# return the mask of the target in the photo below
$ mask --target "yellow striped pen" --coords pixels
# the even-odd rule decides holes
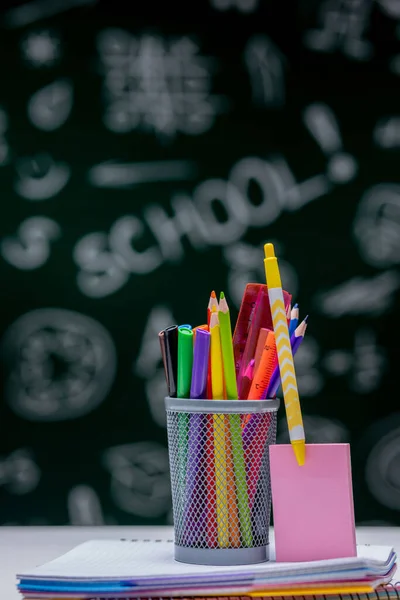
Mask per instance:
[[[285,406],[290,439],[295,456],[299,465],[304,465],[306,449],[305,444],[305,437],[302,416],[289,334],[280,274],[273,244],[267,243],[264,247],[265,256],[264,263],[276,343],[281,379],[281,383]]]

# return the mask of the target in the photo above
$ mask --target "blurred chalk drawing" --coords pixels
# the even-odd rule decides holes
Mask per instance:
[[[355,394],[368,394],[378,389],[380,385],[382,378],[388,366],[386,352],[384,348],[380,347],[377,343],[374,331],[368,328],[364,328],[357,331],[354,338],[354,343],[353,350],[333,350],[326,353],[322,361],[322,366],[327,372],[336,377],[345,376],[349,387]]]
[[[356,315],[363,314],[373,316],[378,316],[391,308],[395,299],[395,293],[400,287],[400,274],[395,271],[386,271],[370,278],[362,277],[355,277],[336,287],[324,292],[317,294],[313,303],[316,310],[332,318],[339,318],[345,315]]]
[[[72,487],[68,494],[67,500],[69,520],[69,523],[74,526],[96,526],[105,524],[103,513],[100,500],[97,494],[93,488],[84,484]]]
[[[6,135],[9,125],[9,121],[7,113],[4,109],[0,107],[0,167],[7,165],[9,163],[10,155],[10,149],[7,140]]]
[[[18,159],[16,163],[17,178],[14,184],[14,189],[17,194],[26,199],[32,201],[37,201],[50,199],[60,193],[67,184],[71,175],[70,167],[65,163],[61,161],[57,162],[48,154],[39,154],[34,156]]]
[[[147,183],[167,181],[180,181],[191,180],[195,178],[197,173],[197,167],[196,163],[186,160],[162,161],[131,163],[120,163],[114,160],[110,160],[93,166],[88,173],[88,182],[95,187],[110,189],[124,189]]]
[[[324,378],[320,371],[318,364],[320,353],[320,349],[318,343],[311,335],[307,334],[299,350],[296,354],[295,363],[296,376],[300,395],[304,397],[314,397],[321,391],[324,385]]]
[[[46,29],[48,30],[43,30],[31,31],[22,38],[21,45],[22,56],[25,62],[32,67],[36,68],[51,67],[58,63],[61,57],[61,46],[59,37],[56,32]]]
[[[387,507],[394,510],[400,510],[400,428],[396,427],[385,434],[381,434],[368,455],[365,468],[365,477],[369,490],[378,502]],[[385,420],[387,428],[388,424]]]
[[[310,177],[299,184],[283,156],[274,156],[269,161],[253,155],[239,160],[232,167],[226,180],[221,178],[207,179],[197,185],[191,194],[183,192],[171,196],[168,211],[160,204],[150,203],[145,205],[141,216],[131,214],[122,216],[111,225],[109,234],[102,232],[88,233],[78,240],[73,251],[73,258],[78,267],[77,284],[83,294],[93,298],[100,298],[116,292],[127,283],[131,275],[148,274],[168,263],[179,264],[186,258],[184,239],[198,252],[217,245],[223,247],[239,242],[250,228],[263,228],[274,223],[284,210],[292,212],[325,195],[330,189],[330,184],[325,174]],[[145,170],[123,172],[130,185],[133,178],[149,178],[155,172],[147,162]],[[134,246],[149,230],[156,243],[140,251]],[[99,184],[99,171],[91,170],[89,174],[89,180],[94,186]],[[215,210],[216,203],[225,211],[225,221],[220,221]],[[108,174],[112,180],[116,174]]]
[[[339,127],[336,119],[332,111],[326,104],[320,103],[315,103],[308,106],[305,110],[303,115],[305,124],[313,136],[328,159],[327,172],[328,178],[334,183],[340,184],[347,183],[354,179],[357,173],[358,167],[356,159],[348,153],[343,151],[343,146]]]
[[[105,467],[111,474],[111,494],[117,507],[128,513],[147,518],[158,518],[169,513],[171,507],[168,450],[155,442],[148,441],[122,445],[110,448],[103,453],[103,463]]]
[[[108,332],[100,323],[91,318],[76,312],[59,309],[48,308],[35,310],[19,317],[6,331],[1,342],[2,356],[6,372],[5,398],[12,410],[21,417],[33,421],[62,421],[77,418],[94,410],[107,396],[115,377],[117,360],[114,344]]]
[[[383,117],[379,119],[373,131],[373,138],[375,143],[379,148],[386,149],[400,149],[400,116],[397,116]]]
[[[365,192],[360,201],[353,225],[354,236],[359,247],[360,254],[365,262],[375,267],[386,268],[400,263],[400,185],[392,183],[382,183],[372,187]]]
[[[8,9],[3,18],[3,24],[8,28],[19,28],[61,13],[76,7],[95,5],[98,0],[30,0],[22,5]]]
[[[253,281],[262,281],[265,277],[264,265],[260,258],[263,254],[263,246],[257,247],[242,242],[238,242],[223,249],[223,256],[228,268],[228,274],[227,278],[228,282],[229,297],[236,307],[239,308],[241,303],[242,297],[246,284]],[[278,242],[274,242],[276,251],[282,256],[279,263],[280,267],[282,282],[284,289],[290,290],[294,299],[298,291],[298,280],[297,275],[294,269],[284,258],[284,250]]]
[[[379,5],[380,9],[389,17],[395,19],[400,19],[400,0],[375,0]]]
[[[166,427],[166,418],[164,402],[164,398],[167,394],[167,390],[158,337],[159,332],[175,322],[174,316],[168,307],[161,305],[156,305],[151,310],[145,325],[139,350],[135,361],[132,368],[133,372],[139,377],[145,380],[145,390],[150,412],[153,419],[159,426]]]
[[[303,414],[304,427],[307,433],[307,443],[345,443],[349,442],[350,436],[348,429],[341,421],[320,416]],[[286,419],[281,419],[278,423],[278,428],[277,443],[289,443],[289,438]]]
[[[17,231],[17,235],[12,237],[5,237],[1,242],[0,248],[2,257],[10,264],[19,269],[24,270],[31,270],[36,269],[44,265],[49,258],[51,251],[51,242],[56,241],[61,236],[61,229],[57,223],[51,219],[41,216],[31,217],[22,222]]]
[[[0,487],[3,487],[8,492],[15,495],[22,495],[30,493],[36,489],[39,483],[41,475],[41,471],[35,461],[31,451],[25,448],[21,448],[14,451],[6,457],[0,457]]]
[[[197,43],[187,36],[173,39],[152,35],[142,34],[136,37],[125,30],[116,28],[104,29],[98,36],[97,44],[104,80],[103,85],[104,123],[107,128],[116,133],[125,133],[138,129],[151,132],[161,138],[172,138],[179,132],[191,135],[199,135],[208,131],[213,125],[218,114],[225,112],[227,103],[225,98],[212,93],[212,76],[217,67],[215,59],[203,56]]]
[[[32,95],[28,102],[27,109],[28,115],[32,124],[39,129],[46,131],[54,131],[63,125],[67,120],[71,112],[73,104],[73,91],[72,82],[65,79],[60,79],[40,89]]]
[[[210,0],[210,3],[213,8],[219,11],[225,11],[231,9],[235,9],[242,13],[251,13],[256,11],[259,5],[259,0]]]
[[[360,61],[369,60],[373,53],[373,48],[371,44],[365,37],[369,24],[373,0],[323,0],[318,6],[318,20],[320,28],[307,31],[304,36],[304,43],[309,49],[319,52],[330,52],[340,51],[349,58]]]
[[[265,108],[280,107],[284,106],[286,97],[285,71],[286,65],[286,58],[278,47],[265,35],[255,35],[250,38],[247,43],[244,50],[244,59],[250,79],[252,92],[252,98],[253,102],[256,106]]]

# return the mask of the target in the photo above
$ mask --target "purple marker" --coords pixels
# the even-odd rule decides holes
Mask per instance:
[[[206,415],[194,413],[190,414],[187,468],[184,521],[187,527],[185,538],[186,543],[193,544],[206,534],[206,494],[203,495],[204,505],[199,502],[195,495],[197,485],[203,487],[201,480],[205,475],[202,470],[206,431],[205,427],[206,421]],[[194,344],[194,351],[190,395],[190,399],[206,399],[210,343],[210,334],[207,330],[197,329]]]

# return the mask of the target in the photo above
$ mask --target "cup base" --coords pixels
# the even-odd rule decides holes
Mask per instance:
[[[204,549],[183,547],[175,544],[174,549],[174,557],[176,561],[192,564],[197,564],[215,566],[220,566],[239,565],[260,563],[269,561],[269,546],[264,546],[252,548],[238,548]]]

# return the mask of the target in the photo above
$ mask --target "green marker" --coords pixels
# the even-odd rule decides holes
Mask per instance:
[[[239,414],[232,414],[229,418],[231,433],[231,439],[237,494],[241,534],[245,545],[251,547],[253,543],[251,520],[246,475],[246,468],[243,448],[241,423]],[[221,292],[218,312],[219,320],[223,363],[227,400],[238,400],[238,395],[233,348],[230,315],[228,305],[223,292]]]
[[[193,356],[193,331],[186,328],[178,328],[178,355],[177,378],[177,398],[190,398],[190,392],[192,372]],[[187,461],[188,441],[189,415],[182,413],[178,413],[178,449],[179,479],[181,490],[185,486]]]

